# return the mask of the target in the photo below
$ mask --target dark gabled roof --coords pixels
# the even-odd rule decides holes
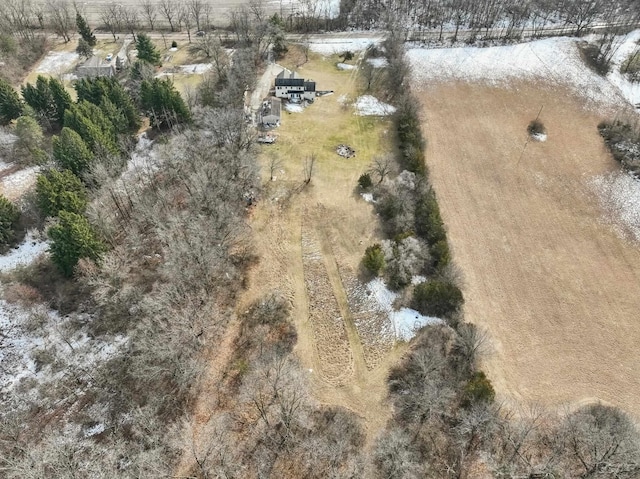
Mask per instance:
[[[305,91],[315,92],[316,88],[316,83],[313,81],[305,81],[304,83],[304,87]]]
[[[275,86],[290,86],[303,87],[305,83],[304,79],[300,78],[276,78],[275,81]]]

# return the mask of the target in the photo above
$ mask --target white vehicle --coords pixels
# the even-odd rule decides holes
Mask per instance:
[[[113,56],[112,54],[108,54],[106,57],[106,61],[109,62],[112,60]]]

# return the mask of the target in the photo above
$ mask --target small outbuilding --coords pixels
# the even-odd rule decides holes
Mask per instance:
[[[259,126],[264,129],[269,129],[278,127],[280,125],[281,113],[281,98],[271,97],[264,100],[262,104],[262,107],[259,113]]]
[[[81,78],[110,77],[115,76],[116,72],[114,67],[111,62],[103,61],[101,57],[94,55],[77,68],[77,76]]]

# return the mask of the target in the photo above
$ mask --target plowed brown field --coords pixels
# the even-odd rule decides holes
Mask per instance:
[[[465,274],[466,319],[488,329],[494,348],[483,364],[502,398],[553,405],[598,400],[617,405],[640,418],[640,247],[623,239],[602,221],[604,215],[588,183],[593,177],[619,168],[605,149],[596,129],[600,116],[582,108],[583,102],[564,91],[552,90],[543,85],[519,84],[505,90],[482,85],[449,83],[424,87],[420,93],[425,117],[424,131],[429,143],[427,159],[456,260]],[[549,132],[547,142],[530,142],[523,153],[527,126],[544,104],[541,119]]]

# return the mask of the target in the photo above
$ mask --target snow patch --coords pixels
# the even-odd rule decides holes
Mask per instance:
[[[376,203],[376,201],[375,201],[372,193],[361,193],[361,195],[365,202],[372,203]]]
[[[610,71],[607,76],[607,79],[620,90],[625,99],[634,106],[640,104],[640,83],[636,82],[631,82],[624,74],[620,72],[620,68],[627,59],[638,47],[638,42],[640,39],[640,30],[635,30],[624,37],[620,39],[620,45],[612,57]]]
[[[532,139],[539,142],[545,142],[547,139],[547,134],[545,133],[536,133],[531,135]]]
[[[301,113],[304,111],[304,107],[302,105],[289,103],[287,101],[284,106],[285,110],[291,113]]]
[[[79,55],[75,52],[57,52],[53,51],[48,53],[40,63],[36,69],[36,73],[55,74],[63,73],[69,70],[79,59]]]
[[[99,423],[85,430],[84,435],[85,439],[86,438],[100,434],[105,431],[106,427],[104,423]]]
[[[380,57],[382,58],[370,58],[366,60],[367,62],[375,68],[383,68],[387,66],[388,66],[388,62],[386,58]]]
[[[354,105],[356,110],[355,114],[362,116],[384,116],[393,114],[397,109],[391,105],[382,102],[376,98],[370,95],[359,96]]]
[[[402,308],[398,311],[394,311],[391,316],[392,321],[394,325],[396,336],[399,340],[409,341],[414,336],[419,329],[427,325],[443,324],[443,322],[440,318],[434,317],[427,317],[422,315],[417,311],[407,308]]]
[[[355,67],[357,66],[344,63],[337,63],[337,65],[336,65],[339,70],[353,70],[357,68]]]
[[[200,64],[194,64],[180,65],[179,67],[182,73],[187,74],[203,74],[205,73],[213,68],[213,64],[209,63],[202,63]]]
[[[424,326],[444,323],[442,319],[434,317],[427,317],[412,309],[408,308],[402,308],[398,311],[394,310],[393,304],[399,295],[389,290],[381,278],[376,278],[366,284],[367,289],[380,308],[387,314],[394,327],[395,335],[398,340],[408,341],[414,336],[418,329]]]
[[[352,39],[325,39],[314,41],[313,39],[309,44],[310,50],[325,56],[336,54],[340,54],[346,51],[350,51],[352,52],[364,50],[370,46],[379,44],[382,40],[379,38],[354,38]]]
[[[595,177],[590,182],[599,199],[602,206],[606,211],[602,218],[604,222],[608,224],[619,234],[623,236],[631,235],[634,240],[640,241],[640,181],[627,172],[619,171]]]
[[[37,176],[41,170],[41,166],[35,166],[26,168],[6,176],[0,180],[0,186],[4,195],[10,199],[15,199],[22,195],[23,192],[35,183]]]
[[[10,393],[24,378],[30,378],[41,384],[55,381],[65,376],[69,370],[86,371],[114,356],[127,341],[126,337],[119,335],[110,338],[106,341],[99,338],[91,338],[84,330],[77,330],[74,324],[78,317],[62,317],[56,312],[43,305],[26,308],[8,303],[4,300],[0,300],[0,364],[0,397]]]
[[[413,80],[418,84],[427,85],[433,81],[458,80],[473,82],[485,82],[492,85],[504,85],[513,80],[523,79],[532,80],[542,79],[571,88],[577,93],[593,102],[611,105],[620,105],[622,98],[619,91],[608,81],[591,71],[582,61],[576,39],[561,37],[547,39],[513,45],[482,48],[475,47],[426,49],[410,49],[407,54],[411,64]]]
[[[37,230],[29,230],[23,242],[17,247],[9,251],[7,254],[0,256],[0,271],[5,272],[13,269],[19,266],[27,265],[34,261],[37,257],[45,253],[49,246],[49,241],[42,241],[39,237]]]

